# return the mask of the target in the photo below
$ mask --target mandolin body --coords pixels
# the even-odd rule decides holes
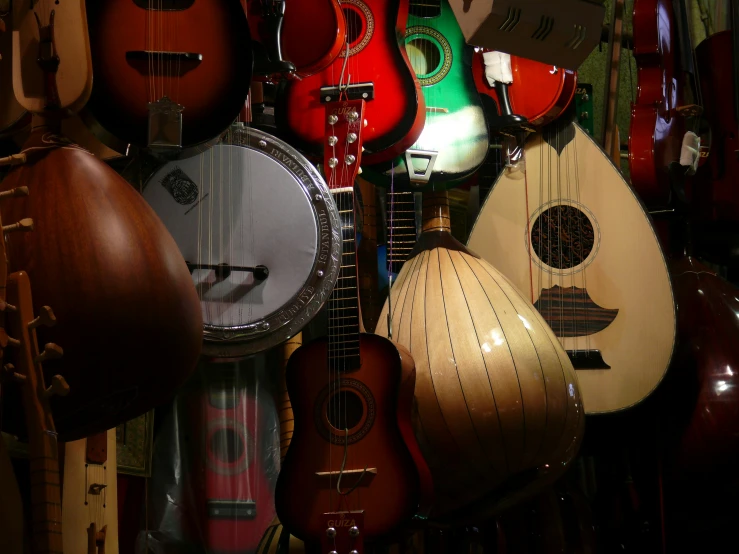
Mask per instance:
[[[351,78],[350,84],[374,83],[374,99],[367,101],[365,112],[367,126],[362,129],[365,151],[362,158],[369,164],[389,160],[407,150],[422,133],[425,115],[423,97],[405,52],[398,43],[398,36],[403,34],[406,24],[409,0],[347,0],[341,4],[347,19],[347,35],[350,49],[344,80]],[[299,81],[293,80],[281,84],[277,94],[275,114],[278,127],[288,142],[306,152],[319,155],[323,152],[325,124],[325,106],[321,102],[320,87],[339,86],[345,58],[342,52],[325,70]]]
[[[105,163],[44,126],[34,130],[24,147],[29,162],[12,169],[2,183],[2,190],[27,185],[30,195],[2,205],[2,220],[11,222],[30,217],[34,220],[35,232],[8,234],[7,247],[10,270],[25,269],[33,284],[34,310],[50,305],[59,321],[55,327],[38,329],[39,342],[63,345],[64,357],[44,363],[51,375],[62,374],[72,390],[67,396],[50,399],[58,433],[67,442],[112,428],[165,402],[194,370],[202,345],[202,320],[200,304],[189,271],[172,237],[139,193]]]
[[[164,5],[180,6],[168,9],[147,9],[147,0],[111,0],[103,2],[87,2],[87,10],[93,69],[95,77],[91,96],[82,115],[101,139],[114,149],[120,143],[146,147],[148,143],[148,104],[165,96],[184,107],[182,114],[182,146],[191,146],[208,141],[219,135],[235,120],[244,104],[249,89],[252,69],[251,39],[244,9],[240,2],[224,0],[166,0]],[[162,57],[161,52],[196,54],[202,56],[201,60],[178,58],[171,61]],[[155,52],[150,57],[145,52]]]
[[[286,370],[287,387],[295,418],[294,433],[278,478],[276,492],[276,509],[281,522],[292,535],[308,543],[318,543],[327,530],[320,514],[340,510],[364,510],[364,541],[369,542],[392,533],[400,524],[409,521],[419,508],[419,497],[426,492],[423,474],[419,475],[416,459],[420,456],[412,431],[411,414],[415,375],[412,359],[406,350],[378,335],[360,334],[361,368],[341,373],[341,397],[352,399],[337,412],[349,411],[344,420],[349,427],[345,471],[341,484],[341,490],[347,490],[357,483],[358,474],[367,466],[367,472],[361,479],[355,492],[341,499],[336,492],[337,478],[344,455],[344,431],[330,425],[329,418],[329,398],[337,405],[337,395],[329,393],[329,387],[339,388],[335,376],[331,382],[328,364],[328,340],[321,339],[301,347],[292,354]],[[318,476],[324,472],[336,472],[334,477]]]
[[[405,48],[422,89],[426,106],[426,120],[421,135],[408,151],[397,158],[391,170],[385,163],[382,167],[367,168],[366,176],[376,184],[390,187],[391,175],[396,190],[432,190],[452,187],[471,174],[483,163],[489,148],[488,128],[480,99],[470,70],[473,48],[467,44],[447,0],[441,0],[435,7],[425,8],[412,1],[405,34]],[[412,165],[412,178],[409,179],[408,161]]]
[[[537,308],[567,350],[577,372],[586,414],[612,412],[630,407],[647,397],[661,381],[671,360],[675,339],[675,311],[670,278],[665,259],[647,213],[631,188],[607,156],[578,125],[558,125],[556,132],[547,130],[529,140],[525,148],[526,176],[503,173],[493,187],[470,235],[469,246],[508,278]],[[598,365],[596,351],[610,369]]]

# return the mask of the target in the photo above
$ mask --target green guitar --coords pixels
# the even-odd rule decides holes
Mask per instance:
[[[488,128],[471,70],[472,47],[467,45],[447,0],[410,0],[409,16],[404,40],[407,54],[423,90],[426,107],[426,122],[422,133],[416,143],[403,155],[390,162],[365,168],[364,177],[379,186],[389,186],[392,171],[396,188],[400,190],[438,190],[450,188],[469,176],[483,163],[489,147]]]

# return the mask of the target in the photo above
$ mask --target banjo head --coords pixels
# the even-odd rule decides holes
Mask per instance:
[[[337,278],[341,245],[338,213],[331,194],[319,172],[298,152],[275,137],[255,129],[242,127],[233,132],[235,144],[219,144],[196,156],[164,164],[147,181],[143,195],[173,236],[190,269],[201,303],[204,325],[203,353],[210,358],[239,358],[267,349],[291,337],[310,321],[329,297]]]

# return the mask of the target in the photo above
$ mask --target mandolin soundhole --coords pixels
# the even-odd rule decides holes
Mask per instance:
[[[230,464],[237,462],[242,456],[244,452],[244,444],[240,436],[232,429],[226,428],[215,431],[211,438],[211,452],[219,461]]]
[[[557,269],[571,269],[585,262],[592,251],[595,243],[595,235],[593,225],[585,213],[576,207],[569,205],[556,205],[542,212],[532,225],[531,234],[531,240],[532,250],[544,264]]]

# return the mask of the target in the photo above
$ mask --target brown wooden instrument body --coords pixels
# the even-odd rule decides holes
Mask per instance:
[[[371,541],[392,532],[398,524],[411,518],[418,510],[418,499],[428,485],[428,478],[419,473],[415,459],[421,453],[410,451],[416,447],[411,424],[411,411],[415,374],[412,358],[404,348],[376,335],[362,334],[360,348],[362,364],[360,369],[342,373],[342,390],[361,382],[355,390],[363,400],[364,410],[360,423],[350,429],[345,472],[368,468],[356,491],[342,499],[336,492],[338,474],[344,454],[343,430],[329,428],[324,401],[329,381],[328,340],[319,340],[303,346],[293,353],[287,366],[287,384],[295,417],[294,434],[279,476],[276,492],[278,516],[285,527],[295,536],[307,542],[318,542],[326,531],[321,514],[339,509],[364,510],[365,524],[364,541]],[[349,489],[357,480],[357,474],[344,474],[341,489]],[[341,436],[341,443],[330,443],[325,433],[330,432]],[[336,472],[332,479],[317,476],[318,472]],[[374,423],[367,423],[374,416]]]
[[[717,470],[734,468],[739,460],[739,344],[736,339],[739,332],[739,292],[737,288],[719,277],[710,269],[691,257],[685,257],[674,261],[671,265],[676,300],[678,307],[678,348],[671,367],[667,403],[663,411],[667,425],[677,442],[669,446],[671,463],[669,468],[674,475],[686,474],[721,475],[720,479],[725,480],[725,474]]]
[[[166,95],[173,101],[183,106],[183,145],[195,145],[212,139],[225,130],[238,116],[247,95],[251,78],[252,62],[250,34],[243,5],[230,0],[197,0],[184,10],[156,9],[161,3],[155,2],[146,10],[146,2],[129,0],[88,1],[87,12],[95,78],[91,96],[83,114],[85,119],[97,122],[91,127],[112,147],[115,143],[110,134],[124,143],[147,147],[148,105]],[[201,54],[201,61],[166,61],[157,52]],[[155,55],[136,61],[127,58],[129,52],[155,51]]]
[[[202,344],[202,319],[199,301],[186,265],[172,237],[140,195],[113,170],[77,145],[66,144],[46,127],[36,128],[24,147],[29,162],[13,169],[2,183],[2,190],[28,185],[31,195],[1,206],[5,222],[31,216],[36,221],[36,233],[15,233],[8,238],[10,270],[24,268],[34,282],[34,306],[51,305],[61,323],[54,328],[39,330],[40,340],[64,345],[65,358],[47,363],[48,370],[63,375],[73,390],[69,396],[52,400],[57,429],[64,440],[75,440],[93,433],[104,431],[141,414],[166,400],[194,369]]]

